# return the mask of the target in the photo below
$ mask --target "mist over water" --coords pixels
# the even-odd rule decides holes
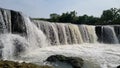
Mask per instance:
[[[52,23],[44,21],[32,20],[25,16],[21,13],[14,11],[2,9],[0,11],[0,54],[0,58],[6,60],[13,60],[30,62],[38,64],[45,64],[44,62],[47,57],[48,57],[55,54],[59,54],[67,56],[78,57],[83,58],[84,62],[84,68],[116,68],[116,66],[120,65],[120,48],[119,44],[120,36],[120,26],[118,25],[112,25],[104,26],[98,25],[94,26],[90,25],[77,25],[69,23],[63,24],[65,23]]]

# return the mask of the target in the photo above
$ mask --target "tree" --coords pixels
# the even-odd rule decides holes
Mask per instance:
[[[58,22],[59,20],[60,15],[59,15],[55,13],[51,14],[50,15],[50,21],[53,22]]]
[[[113,22],[117,22],[120,16],[120,9],[114,8],[110,8],[112,9],[104,10],[102,15],[101,16],[101,20],[103,23],[104,24],[116,24]]]
[[[79,16],[76,24],[87,24],[92,25],[96,23],[99,19],[99,18],[91,16],[89,16],[85,14],[86,15],[80,16]]]
[[[69,22],[73,23],[76,22],[77,17],[76,16],[77,12],[73,11],[69,12],[67,12],[62,14],[60,17],[59,21],[62,22]]]
[[[114,8],[110,8],[112,9],[104,10],[100,18],[99,17],[89,16],[85,14],[86,15],[81,16],[77,16],[77,12],[74,11],[63,13],[60,15],[55,13],[51,14],[50,13],[50,18],[49,19],[43,18],[34,18],[40,20],[44,20],[52,22],[58,22],[67,23],[67,22],[75,24],[81,24],[96,25],[106,25],[110,24],[108,25],[113,24],[120,24],[120,9]]]

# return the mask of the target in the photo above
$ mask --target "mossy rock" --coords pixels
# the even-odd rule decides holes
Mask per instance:
[[[49,57],[48,57],[46,61],[54,62],[59,61],[64,61],[68,59],[68,58],[62,55],[53,55]]]
[[[74,57],[68,57],[61,55],[53,55],[49,57],[45,60],[52,63],[57,62],[57,61],[66,63],[70,64],[73,68],[82,68],[84,63],[83,59],[82,58]]]
[[[21,63],[10,61],[5,61],[1,60],[0,63],[0,68],[52,68],[54,67],[46,66],[40,66],[35,64],[29,63],[24,63],[26,62]]]

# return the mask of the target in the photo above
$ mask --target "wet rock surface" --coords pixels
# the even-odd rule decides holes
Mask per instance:
[[[21,12],[19,12],[11,10],[0,8],[0,34],[8,33],[12,33],[10,32],[23,35],[27,34],[26,33],[26,27],[24,17],[23,17]]]
[[[61,62],[70,64],[72,67],[73,68],[82,68],[83,66],[83,64],[84,62],[82,58],[74,57],[68,57],[61,55],[53,55],[49,57],[45,60],[52,63],[57,62]],[[63,66],[63,68],[64,68],[64,67]]]
[[[21,63],[10,61],[4,60],[6,61],[0,60],[0,68],[52,68],[54,67],[46,66],[40,66],[35,64],[22,62],[23,63]]]
[[[119,68],[120,68],[120,64],[119,66],[116,67]]]

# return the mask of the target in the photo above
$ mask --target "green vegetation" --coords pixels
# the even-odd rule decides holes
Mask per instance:
[[[66,23],[70,22],[76,24],[81,24],[96,25],[101,25],[116,24],[120,24],[120,9],[114,8],[110,8],[112,9],[104,10],[103,12],[101,16],[102,17],[98,17],[90,16],[86,15],[86,14],[82,16],[77,16],[77,12],[74,11],[63,13],[60,15],[55,13],[51,14],[50,13],[50,18],[49,19],[41,18],[32,18],[38,20],[43,20],[53,22],[59,22]]]
[[[101,22],[104,22],[101,24],[120,24],[120,9],[115,8],[111,8],[111,9],[103,11],[103,13],[100,19]]]
[[[0,68],[51,68],[53,67],[45,66],[40,66],[30,63],[24,63],[26,62],[21,63],[10,61],[5,61],[1,60],[0,63]]]

